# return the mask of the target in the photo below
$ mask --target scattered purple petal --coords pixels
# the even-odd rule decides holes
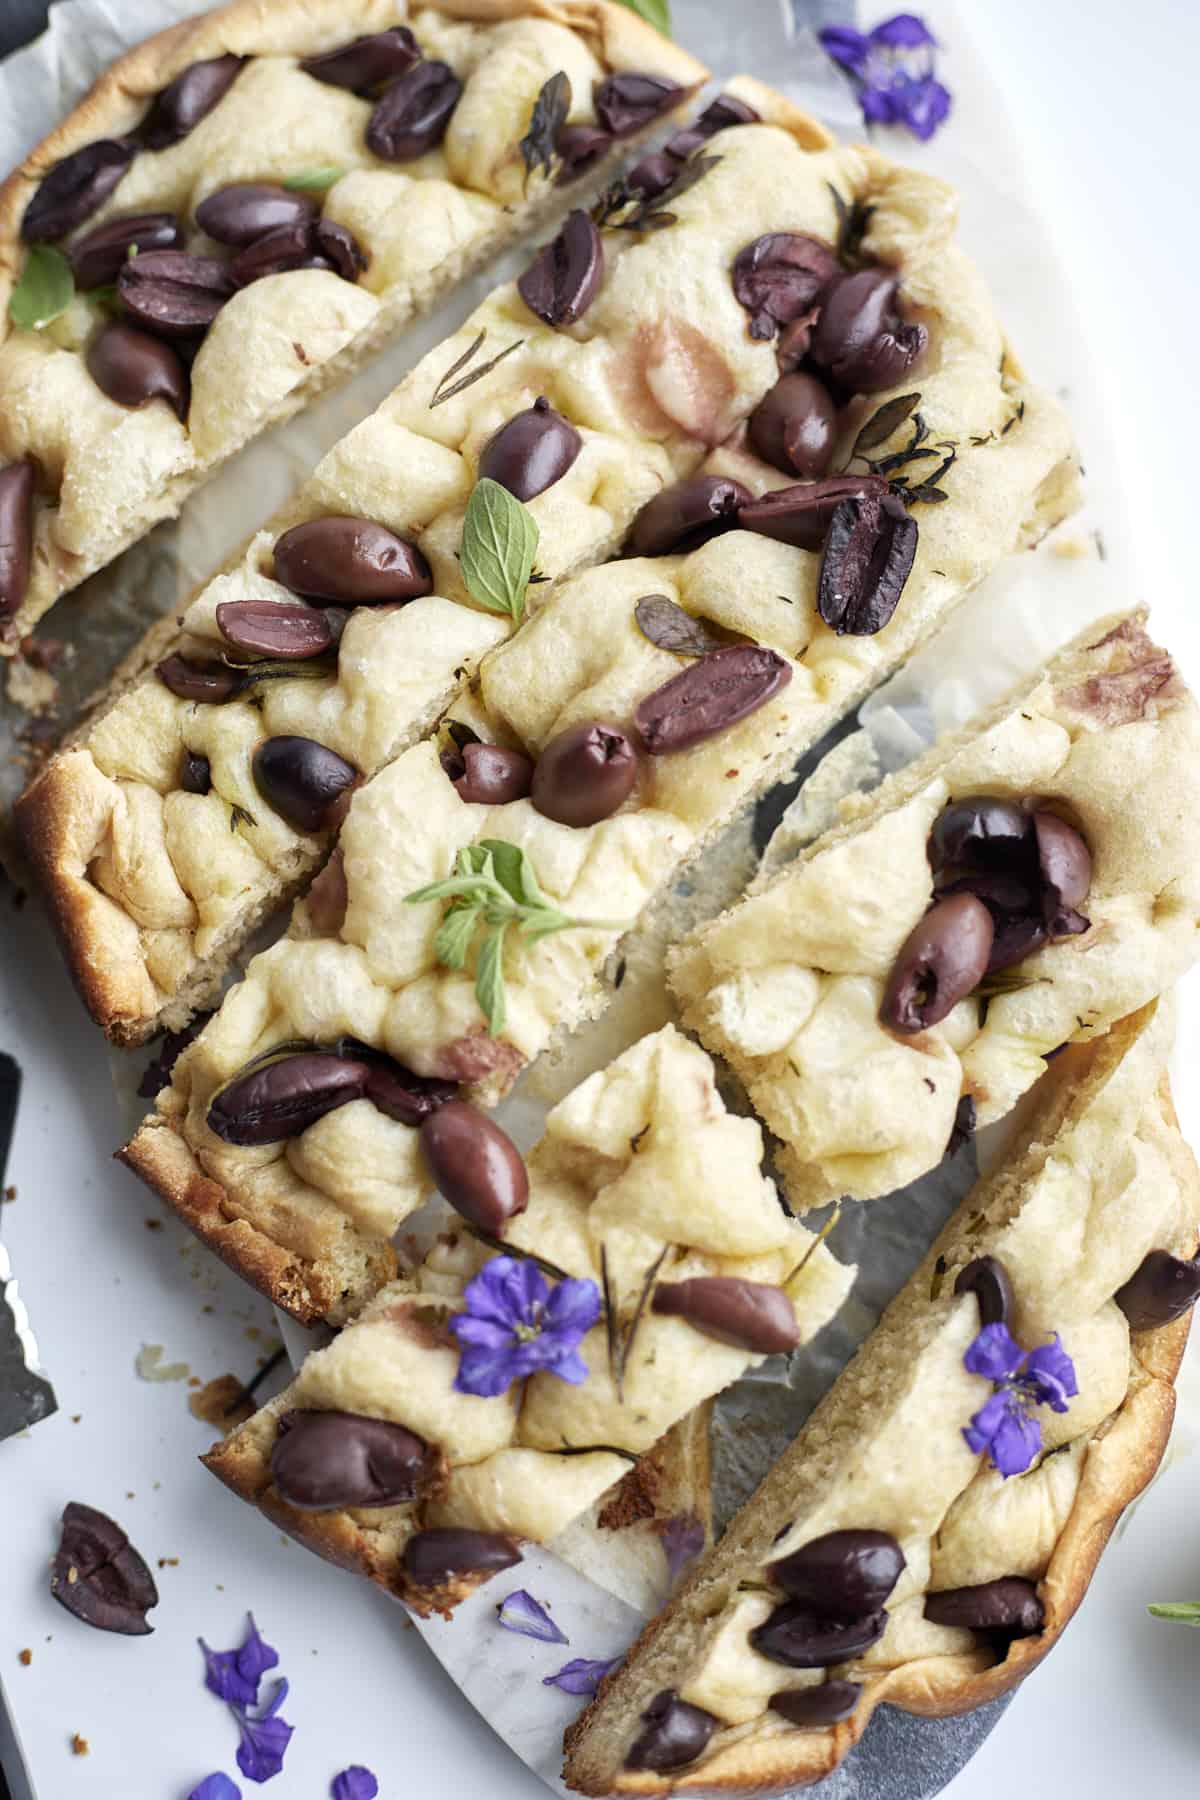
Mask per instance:
[[[573,1659],[553,1674],[543,1678],[542,1685],[553,1685],[567,1694],[591,1697],[595,1695],[601,1682],[608,1673],[619,1665],[623,1658],[619,1656],[610,1660]]]
[[[542,1605],[523,1588],[512,1592],[496,1607],[498,1623],[505,1629],[543,1642],[566,1644],[569,1640]]]
[[[577,1347],[600,1315],[600,1291],[594,1281],[566,1278],[552,1288],[536,1265],[525,1259],[497,1256],[489,1260],[464,1290],[465,1309],[452,1317],[449,1324],[463,1351],[453,1387],[458,1391],[491,1398],[537,1371],[544,1370],[574,1385],[585,1381],[588,1371]]]
[[[904,12],[880,23],[866,35],[851,27],[833,26],[822,29],[817,36],[826,53],[844,70],[856,89],[865,122],[902,125],[923,142],[931,138],[951,112],[952,95],[936,78],[935,65],[936,40],[920,16]]]
[[[937,40],[919,16],[912,14],[898,14],[876,26],[869,35],[873,45],[895,50],[917,49],[926,47],[937,48]]]
[[[982,1329],[963,1355],[965,1369],[993,1382],[994,1392],[962,1431],[966,1442],[973,1453],[989,1455],[994,1467],[1005,1478],[1027,1471],[1042,1449],[1042,1424],[1032,1414],[1034,1407],[1047,1405],[1059,1413],[1067,1411],[1069,1400],[1079,1392],[1074,1365],[1056,1333],[1050,1342],[1026,1353],[1004,1325],[997,1322]]]
[[[242,1738],[236,1754],[238,1766],[247,1778],[258,1783],[266,1782],[279,1773],[294,1728],[277,1716],[288,1692],[288,1681],[280,1680],[276,1684],[272,1699],[262,1712],[252,1719],[242,1707],[234,1708]]]
[[[377,1779],[372,1772],[361,1766],[356,1765],[348,1768],[334,1778],[331,1790],[332,1800],[376,1800],[379,1790]]]
[[[667,1563],[672,1587],[676,1584],[687,1567],[703,1550],[706,1536],[703,1524],[694,1514],[684,1513],[670,1518],[661,1530],[661,1540]]]
[[[219,1698],[233,1705],[245,1707],[257,1704],[259,1688],[263,1674],[278,1664],[278,1652],[261,1638],[252,1615],[248,1615],[248,1629],[244,1640],[239,1649],[221,1652],[211,1650],[202,1638],[198,1640],[206,1661],[205,1685]]]
[[[980,1375],[994,1382],[1001,1382],[1014,1376],[1022,1365],[1025,1353],[1004,1324],[998,1322],[983,1327],[964,1353],[963,1362],[968,1372]]]
[[[203,1780],[188,1795],[187,1800],[242,1800],[241,1791],[227,1775],[218,1772],[210,1775]]]

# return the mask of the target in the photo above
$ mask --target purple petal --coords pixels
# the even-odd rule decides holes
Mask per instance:
[[[1050,1342],[1034,1349],[1027,1355],[1023,1379],[1031,1387],[1035,1399],[1042,1404],[1048,1404],[1057,1412],[1067,1412],[1069,1400],[1079,1393],[1076,1372],[1072,1359],[1062,1347],[1059,1334],[1055,1333]]]
[[[511,1330],[517,1323],[531,1323],[530,1315],[536,1306],[544,1304],[547,1294],[547,1284],[535,1264],[510,1257],[498,1256],[489,1260],[464,1289],[465,1310],[477,1319],[490,1320],[497,1325]]]
[[[573,1335],[577,1344],[596,1323],[601,1311],[601,1295],[597,1283],[589,1279],[568,1278],[559,1282],[551,1294],[546,1307],[546,1330],[560,1336]]]
[[[239,1651],[234,1650],[219,1652],[211,1650],[202,1638],[197,1640],[202,1650],[206,1663],[205,1686],[220,1699],[232,1704],[249,1706],[258,1702],[258,1679],[248,1679],[239,1668]]]
[[[348,1768],[335,1777],[331,1789],[331,1800],[376,1800],[379,1790],[378,1782],[373,1773],[361,1766],[356,1765]]]
[[[667,1563],[672,1586],[678,1581],[685,1568],[698,1556],[704,1547],[706,1534],[702,1522],[694,1515],[685,1513],[674,1516],[666,1524],[661,1533],[661,1540]]]
[[[546,1358],[543,1365],[546,1372],[571,1385],[581,1385],[588,1379],[589,1367],[582,1357],[575,1350],[564,1354],[558,1354],[552,1358]]]
[[[989,1454],[993,1438],[1002,1428],[1011,1403],[1007,1392],[994,1392],[985,1404],[972,1417],[969,1427],[964,1428],[964,1435],[969,1447],[977,1454]]]
[[[891,94],[896,121],[904,123],[921,141],[928,141],[946,119],[951,109],[951,95],[943,85],[931,76],[919,80],[893,83]]]
[[[608,1660],[573,1659],[553,1674],[543,1678],[542,1685],[552,1685],[571,1695],[594,1696],[603,1678],[622,1661],[621,1656]]]
[[[281,1771],[284,1757],[294,1729],[277,1715],[287,1695],[289,1682],[281,1679],[276,1685],[271,1701],[261,1713],[252,1718],[242,1708],[235,1708],[241,1739],[236,1755],[238,1766],[247,1778],[258,1783],[266,1782]]]
[[[502,1292],[512,1321],[530,1326],[539,1324],[549,1297],[549,1284],[537,1266],[529,1259],[499,1258],[499,1262],[508,1265],[497,1276],[497,1285]]]
[[[505,1629],[543,1642],[567,1644],[569,1640],[540,1603],[524,1589],[512,1591],[496,1608],[498,1623]]]
[[[187,1800],[242,1800],[241,1791],[227,1775],[218,1772],[207,1776],[188,1795]]]
[[[994,1382],[1006,1380],[1016,1373],[1024,1361],[1024,1352],[1003,1323],[994,1323],[984,1327],[968,1347],[963,1357],[963,1364],[968,1372],[980,1375]]]
[[[248,1615],[248,1627],[246,1636],[237,1654],[237,1670],[247,1684],[253,1684],[252,1700],[256,1702],[259,1684],[264,1673],[278,1665],[279,1653],[260,1636],[252,1613]]]
[[[905,50],[926,47],[937,47],[937,41],[922,19],[916,15],[902,13],[880,23],[869,34],[869,40],[874,45],[893,50]]]
[[[508,1351],[493,1351],[469,1348],[463,1351],[453,1385],[455,1391],[482,1397],[496,1397],[504,1393],[515,1380],[523,1378],[523,1373],[514,1363],[514,1355]]]
[[[822,29],[816,34],[825,53],[842,66],[854,72],[859,72],[865,63],[869,50],[869,39],[852,27],[831,26]]]
[[[996,1469],[1005,1478],[1025,1472],[1040,1452],[1042,1440],[1041,1428],[1008,1393],[996,1394],[973,1418],[970,1427],[963,1430],[969,1448],[978,1453],[988,1453]]]
[[[864,120],[869,123],[892,124],[897,122],[898,114],[896,101],[890,88],[870,86],[862,89],[859,96],[859,102]]]
[[[512,1325],[501,1325],[490,1318],[480,1318],[467,1313],[457,1313],[452,1316],[449,1322],[450,1328],[460,1345],[490,1350],[502,1350],[514,1344],[514,1331]]]

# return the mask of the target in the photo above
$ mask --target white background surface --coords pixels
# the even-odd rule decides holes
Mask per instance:
[[[38,1799],[180,1800],[204,1773],[233,1766],[234,1731],[201,1686],[195,1632],[222,1648],[237,1640],[244,1606],[253,1605],[294,1686],[285,1714],[298,1728],[285,1773],[264,1791],[275,1800],[321,1800],[335,1771],[355,1761],[377,1769],[385,1799],[456,1791],[495,1800],[533,1800],[545,1790],[465,1706],[394,1607],[264,1529],[187,1461],[212,1435],[188,1419],[181,1386],[112,1381],[150,1341],[206,1379],[229,1368],[249,1374],[260,1347],[241,1334],[270,1318],[173,1228],[145,1230],[156,1211],[105,1158],[119,1136],[106,1068],[32,908],[6,917],[0,1041],[20,1051],[30,1082],[11,1173],[20,1197],[3,1221],[63,1411],[25,1441],[0,1446],[0,1677],[40,1740],[61,1744],[61,1763],[48,1761]],[[1200,521],[1191,464],[1198,393],[1196,332],[1195,71],[1200,64],[1200,9],[1188,1],[962,0],[982,54],[1016,121],[1047,218],[1054,220],[1096,377],[1111,412],[1144,596],[1170,617],[1170,640],[1194,680],[1200,675],[1200,631],[1191,620],[1193,547]],[[1200,1635],[1147,1620],[1146,1599],[1200,1597],[1200,1459],[1179,1446],[1172,1466],[1135,1513],[1067,1637],[949,1791],[953,1800],[989,1800],[1005,1788],[1026,1796],[1122,1796],[1148,1785],[1193,1793],[1200,1751]],[[45,1598],[42,1570],[53,1546],[53,1521],[67,1497],[85,1498],[118,1516],[149,1560],[181,1558],[157,1573],[163,1598],[155,1640],[128,1642],[85,1631]],[[566,1651],[527,1645],[532,1677],[592,1648],[581,1640]],[[144,1704],[144,1741],[114,1723],[132,1690]],[[1183,1071],[1193,1118],[1200,1116],[1200,1070]],[[93,1745],[86,1760],[69,1755],[75,1730]],[[15,1660],[24,1644],[35,1650],[29,1670]],[[1028,345],[1037,375],[1052,376]]]

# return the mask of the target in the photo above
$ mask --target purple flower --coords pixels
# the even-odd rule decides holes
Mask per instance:
[[[377,1778],[364,1767],[355,1765],[348,1768],[334,1778],[331,1790],[332,1800],[376,1800],[379,1791]]]
[[[500,1255],[491,1259],[464,1289],[465,1310],[452,1316],[449,1324],[463,1350],[454,1386],[457,1391],[491,1398],[538,1370],[545,1370],[576,1386],[587,1378],[588,1368],[578,1353],[578,1345],[597,1320],[601,1305],[598,1285],[590,1280],[566,1278],[551,1287],[534,1262]]]
[[[1027,1471],[1042,1448],[1041,1422],[1031,1416],[1033,1407],[1045,1405],[1062,1414],[1079,1391],[1074,1366],[1056,1332],[1050,1342],[1026,1353],[1002,1322],[984,1327],[966,1350],[962,1361],[968,1372],[982,1376],[994,1384],[995,1392],[962,1431],[969,1448],[977,1454],[987,1453],[1004,1479]]]
[[[573,1659],[553,1674],[544,1678],[542,1685],[552,1685],[569,1694],[590,1697],[595,1695],[603,1678],[622,1661],[621,1656],[608,1660]]]
[[[252,1615],[248,1615],[248,1629],[244,1640],[239,1649],[222,1652],[212,1651],[202,1638],[198,1640],[206,1661],[205,1685],[219,1698],[234,1705],[247,1706],[256,1704],[262,1675],[279,1663],[278,1652],[263,1640],[258,1631]]]
[[[672,1587],[677,1583],[684,1570],[703,1550],[706,1536],[703,1524],[694,1514],[685,1513],[673,1516],[661,1530],[661,1540],[667,1563]]]
[[[231,1779],[219,1771],[208,1776],[188,1795],[187,1800],[241,1800],[241,1791]]]
[[[817,33],[825,52],[844,69],[856,88],[864,119],[869,123],[904,125],[922,141],[927,141],[950,114],[951,94],[935,77],[936,40],[917,14],[897,14],[865,34],[851,27],[830,26]]]
[[[496,1608],[498,1621],[503,1628],[525,1636],[545,1642],[566,1644],[570,1641],[540,1603],[524,1589],[512,1591]]]
[[[277,1716],[288,1692],[288,1681],[280,1680],[276,1685],[271,1701],[256,1717],[250,1717],[246,1710],[239,1706],[233,1707],[242,1737],[236,1755],[238,1766],[247,1778],[258,1783],[264,1783],[279,1773],[294,1728]]]

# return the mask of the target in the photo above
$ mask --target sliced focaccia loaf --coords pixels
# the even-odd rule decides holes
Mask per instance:
[[[725,1112],[706,1055],[668,1026],[584,1081],[548,1115],[545,1136],[525,1162],[487,1118],[454,1101],[432,1117],[423,1136],[443,1190],[468,1226],[441,1238],[418,1267],[387,1287],[330,1345],[307,1358],[290,1387],[205,1459],[215,1473],[311,1547],[370,1575],[421,1612],[448,1607],[488,1574],[519,1560],[519,1540],[552,1541],[607,1493],[677,1423],[768,1355],[807,1342],[838,1308],[853,1278],[811,1233],[785,1215],[773,1185],[761,1172],[762,1136],[757,1123]]]
[[[1039,1076],[1049,1055],[1066,1042],[1095,1036],[1172,985],[1200,951],[1200,846],[1190,825],[1200,796],[1200,715],[1169,655],[1150,642],[1140,613],[1098,623],[1052,660],[1031,684],[851,805],[847,821],[820,839],[766,886],[685,941],[674,955],[671,981],[686,1021],[735,1071],[782,1147],[781,1170],[799,1212],[842,1194],[864,1199],[889,1193],[938,1164],[953,1132],[1001,1117]]]
[[[250,929],[315,870],[327,850],[341,787],[376,770],[428,728],[485,651],[507,635],[525,605],[532,526],[538,535],[530,608],[544,608],[552,582],[629,544],[637,553],[681,549],[739,521],[754,534],[744,624],[729,594],[700,605],[755,636],[769,614],[781,648],[812,644],[812,687],[831,717],[909,650],[1007,551],[1032,541],[1071,508],[1077,479],[1068,430],[1058,407],[1026,386],[1009,356],[980,278],[951,243],[955,202],[944,185],[858,148],[812,151],[813,126],[769,90],[741,80],[709,111],[693,161],[637,177],[656,192],[675,168],[678,192],[650,199],[610,194],[596,223],[580,212],[521,284],[500,290],[325,459],[295,502],[188,608],[182,635],[146,653],[159,663],[44,772],[19,806],[23,838],[92,1015],[120,1042],[138,1041],[206,1004]],[[317,798],[281,810],[257,776],[264,743],[287,737]],[[837,260],[838,205],[868,227],[851,269]],[[881,581],[847,579],[866,539],[892,545]],[[488,495],[482,558],[461,560],[467,509]],[[526,505],[519,526],[498,517],[480,476],[501,482]],[[932,471],[925,436],[943,445],[942,504],[925,504],[920,473]],[[867,453],[914,483],[894,490],[853,451],[867,423]],[[811,340],[830,365],[825,380],[792,368]],[[603,655],[607,622],[594,617],[581,656]],[[842,502],[828,579],[819,552]],[[557,705],[555,668],[532,676]],[[854,588],[852,618],[835,598]],[[746,112],[777,123],[738,123]]]
[[[843,1761],[881,1700],[927,1716],[965,1711],[1012,1688],[1050,1649],[1079,1603],[1116,1519],[1157,1468],[1174,1415],[1174,1384],[1200,1279],[1195,1250],[1200,1176],[1175,1123],[1163,1072],[1170,1022],[1151,1007],[1055,1060],[1004,1168],[977,1186],[783,1458],[568,1735],[567,1783],[588,1794],[769,1793],[820,1780]]]
[[[6,527],[0,563],[0,651],[10,652],[52,602],[180,507],[187,494],[226,457],[356,364],[463,276],[563,203],[557,185],[681,105],[706,71],[624,7],[601,0],[368,0],[237,0],[152,38],[123,57],[0,189],[0,499]]]

